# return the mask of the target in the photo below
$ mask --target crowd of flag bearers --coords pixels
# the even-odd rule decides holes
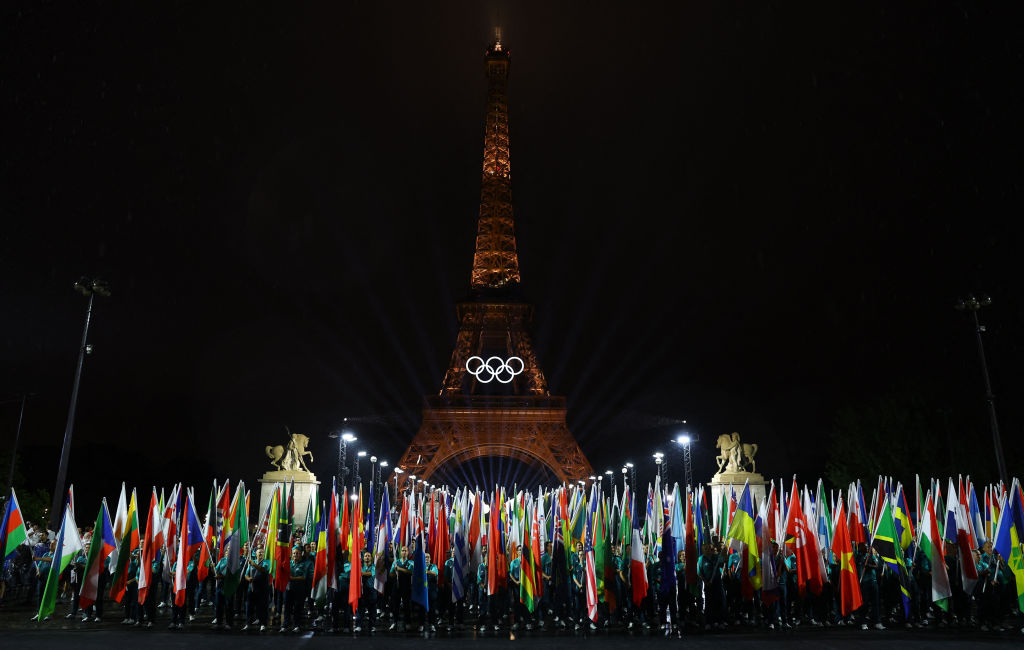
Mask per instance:
[[[726,490],[717,504],[702,489],[663,486],[658,478],[642,493],[579,483],[550,489],[409,488],[391,504],[392,494],[332,488],[323,500],[311,494],[304,521],[295,521],[295,486],[276,485],[265,509],[250,520],[250,495],[243,485],[213,484],[204,517],[200,518],[193,489],[175,485],[167,495],[153,487],[144,512],[135,492],[122,489],[113,518],[104,499],[91,528],[79,531],[72,491],[53,541],[32,546],[14,491],[5,502],[0,538],[8,583],[17,558],[29,553],[34,577],[27,594],[39,608],[34,619],[45,623],[66,596],[66,618],[81,617],[83,625],[104,621],[104,606],[117,607],[123,624],[150,628],[161,622],[173,630],[200,625],[222,630],[367,634],[382,631],[508,633],[554,630],[586,634],[611,629],[670,635],[754,627],[778,630],[799,626],[916,627],[969,626],[981,632],[1020,628],[1024,602],[1024,497],[1019,482],[978,487],[969,479],[915,482],[912,495],[899,483],[880,476],[867,501],[859,480],[840,492],[774,481],[756,504],[749,484]]]

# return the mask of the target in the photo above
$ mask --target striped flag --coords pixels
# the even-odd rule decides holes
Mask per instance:
[[[38,613],[38,620],[42,621],[54,612],[58,588],[59,577],[68,567],[77,555],[84,548],[72,513],[70,505],[66,505],[61,527],[58,533],[54,555],[47,575]]]
[[[86,569],[79,597],[79,606],[84,609],[94,604],[101,596],[98,592],[100,575],[104,568],[105,559],[112,553],[116,546],[106,501],[104,497],[96,520],[87,558]]]

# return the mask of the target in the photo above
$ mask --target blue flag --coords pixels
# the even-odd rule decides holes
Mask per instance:
[[[414,564],[412,576],[411,595],[412,602],[418,603],[427,611],[429,611],[429,604],[425,557],[422,530],[420,534],[416,539],[416,545],[413,558]]]

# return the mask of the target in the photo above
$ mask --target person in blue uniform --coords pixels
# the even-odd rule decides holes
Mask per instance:
[[[430,553],[425,553],[425,571],[427,580],[428,592],[428,609],[425,614],[421,612],[421,631],[424,626],[429,626],[429,631],[436,632],[436,627],[435,623],[437,611],[439,570],[436,564],[432,562]]]
[[[213,571],[215,583],[215,592],[216,602],[215,617],[211,625],[211,628],[230,630],[234,621],[234,609],[228,601],[224,592],[225,580],[227,578],[228,566],[228,557],[224,556],[214,566]]]
[[[289,630],[296,633],[301,631],[305,593],[307,565],[302,556],[302,549],[296,546],[292,551],[292,557],[290,565],[290,574],[285,594],[285,609],[284,622],[279,632],[283,633]]]
[[[353,621],[353,615],[350,603],[348,601],[352,568],[348,551],[344,550],[337,557],[338,576],[337,581],[338,587],[332,603],[332,616],[334,620],[334,628],[346,633],[351,632]]]
[[[244,577],[249,589],[247,600],[247,624],[242,628],[244,632],[258,624],[258,630],[261,632],[265,631],[267,620],[269,588],[269,563],[265,558],[264,548],[258,548],[255,557],[249,564],[245,571]]]
[[[413,563],[409,556],[409,547],[401,546],[398,557],[393,561],[390,572],[391,577],[397,581],[392,608],[394,619],[389,629],[393,630],[404,631],[409,624],[411,608],[411,583]]]
[[[880,620],[879,578],[884,566],[876,549],[868,546],[863,542],[858,545],[858,550],[855,556],[856,567],[860,573],[860,585],[864,604],[861,610],[861,630],[867,630],[869,623],[876,629],[881,630],[885,629]]]
[[[486,546],[483,546],[481,561],[477,568],[476,578],[477,590],[477,608],[479,631],[484,632],[487,624],[489,607],[488,584],[488,556]]]
[[[375,632],[377,592],[375,584],[375,566],[370,552],[364,550],[360,567],[361,593],[359,601],[359,619],[354,630],[357,634],[365,628],[367,632]]]

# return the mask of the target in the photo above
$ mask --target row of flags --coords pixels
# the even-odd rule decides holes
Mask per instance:
[[[815,489],[799,488],[795,476],[788,494],[775,481],[757,504],[749,485],[723,491],[721,501],[710,508],[704,488],[665,488],[657,478],[642,500],[626,486],[607,495],[597,486],[576,485],[507,494],[505,489],[411,490],[392,511],[387,489],[376,501],[372,486],[365,502],[361,486],[354,494],[332,488],[323,502],[314,490],[307,505],[301,541],[316,545],[311,596],[323,604],[330,589],[338,589],[338,551],[349,551],[353,572],[346,601],[355,609],[362,595],[361,554],[368,551],[375,568],[373,588],[383,593],[393,556],[392,546],[413,548],[413,599],[427,607],[425,557],[428,552],[436,564],[443,564],[453,548],[452,599],[462,598],[482,562],[487,564],[487,592],[493,594],[506,585],[510,560],[520,558],[520,600],[533,612],[544,592],[540,555],[551,541],[555,585],[567,586],[575,549],[582,544],[587,608],[596,615],[598,602],[615,609],[613,544],[628,546],[633,597],[641,600],[647,592],[647,561],[661,559],[661,589],[675,588],[675,551],[686,550],[686,588],[699,589],[695,560],[714,534],[738,554],[742,595],[749,600],[759,588],[767,603],[778,597],[780,580],[771,545],[775,540],[785,555],[795,555],[798,589],[819,593],[831,562],[838,563],[841,608],[846,615],[860,606],[859,578],[853,556],[859,542],[872,546],[898,579],[909,607],[910,571],[917,553],[925,553],[933,566],[932,601],[945,608],[952,593],[944,559],[948,544],[959,548],[957,567],[964,590],[970,592],[979,579],[971,550],[990,540],[1016,578],[1019,606],[1024,612],[1024,494],[1018,481],[976,489],[970,479],[949,480],[944,493],[939,481],[915,482],[912,501],[901,484],[881,476],[869,503],[858,480],[842,494],[826,493],[820,479]],[[104,499],[97,516],[80,598],[83,608],[98,599],[99,573],[109,567],[111,596],[120,602],[126,592],[127,570],[133,552],[140,549],[138,600],[143,603],[152,580],[151,569],[159,553],[166,578],[173,582],[176,603],[183,604],[188,562],[199,552],[197,571],[203,580],[214,562],[226,557],[225,593],[233,594],[253,556],[243,557],[241,549],[249,543],[249,493],[241,483],[232,493],[229,481],[219,487],[214,483],[202,524],[196,510],[193,490],[175,486],[167,500],[153,488],[142,529],[135,490],[128,499],[123,485],[113,522]],[[263,545],[272,584],[280,591],[288,585],[295,510],[295,485],[275,484],[255,532],[254,547]],[[70,490],[51,571],[59,575],[83,548],[74,520],[73,494]],[[6,558],[25,538],[24,521],[13,489],[0,528],[0,549]],[[44,589],[40,618],[52,613],[54,595]]]

